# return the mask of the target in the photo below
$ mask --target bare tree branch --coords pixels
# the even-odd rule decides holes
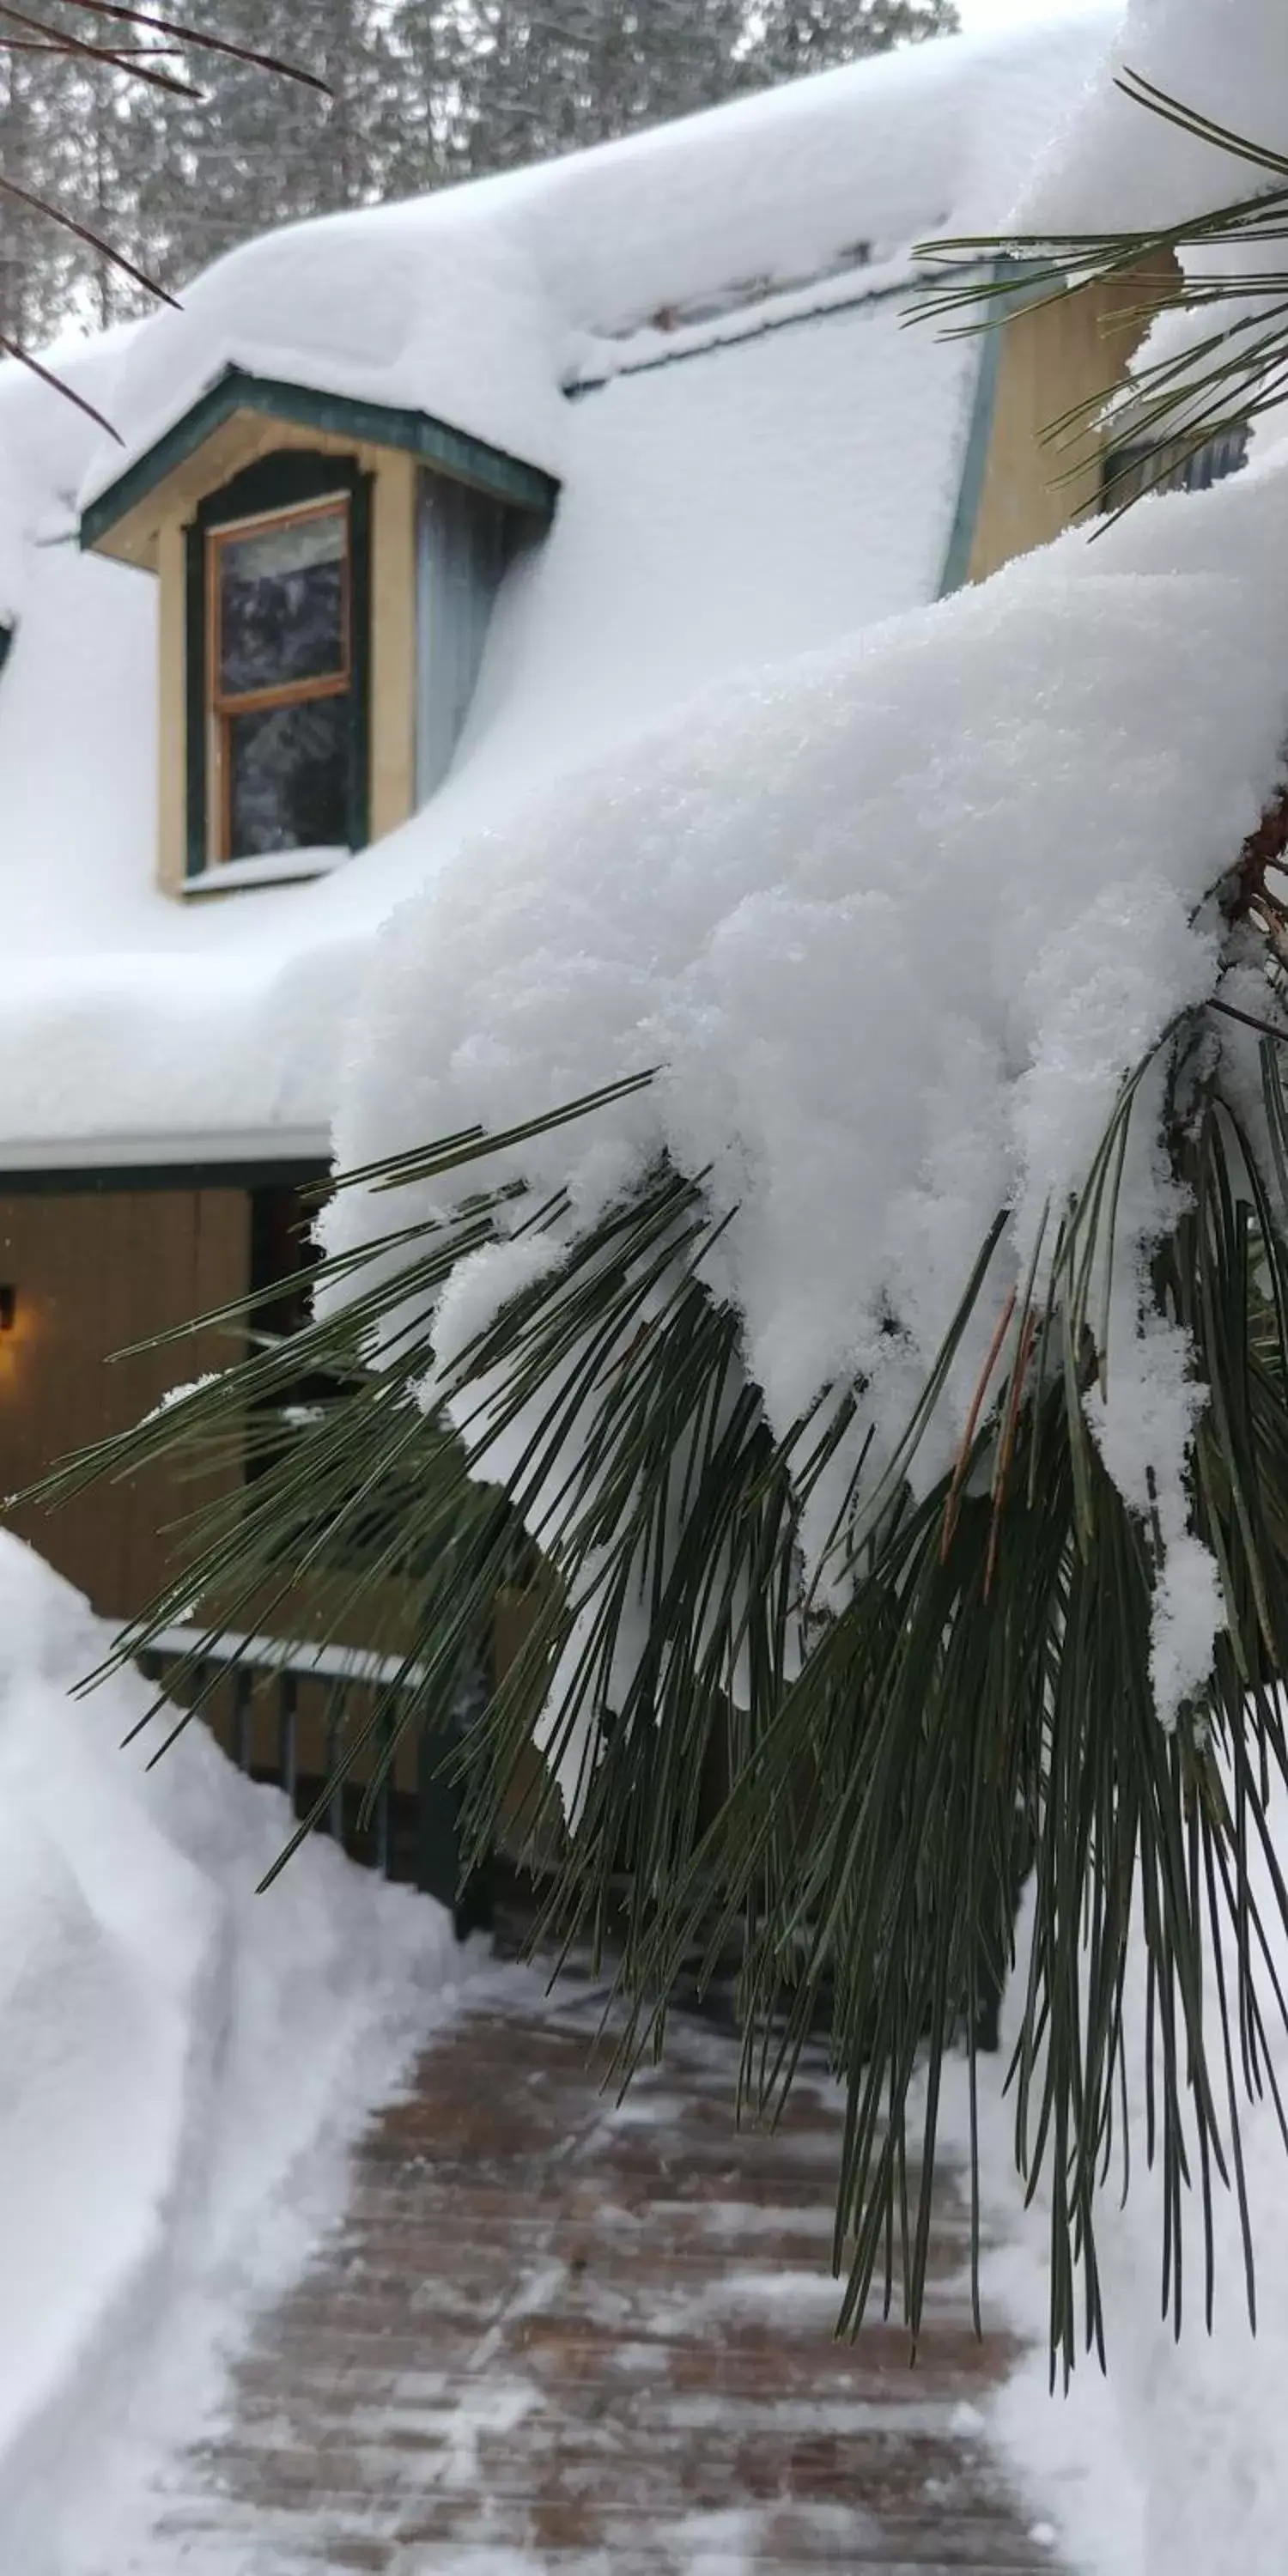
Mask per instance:
[[[266,75],[283,78],[330,97],[329,84],[302,67],[212,33],[184,25],[153,10],[129,7],[123,0],[65,0],[86,25],[84,34],[52,21],[40,8],[29,10],[0,0],[0,53],[66,57],[114,70],[129,80],[184,98],[200,100],[203,92],[182,71],[157,68],[162,63],[183,65],[190,50],[240,62]],[[51,202],[26,189],[0,171],[0,192],[84,242],[148,293],[172,305],[176,299],[117,248]],[[111,424],[60,377],[38,362],[24,343],[0,333],[0,354],[11,357],[58,390],[101,426],[111,431]],[[119,42],[108,38],[109,26],[140,33],[123,33]]]
[[[120,0],[70,0],[70,4],[91,18],[126,24],[153,34],[175,38],[181,47],[209,51],[229,59],[241,60],[254,67],[330,95],[327,82],[278,56],[256,51],[212,33],[194,29],[149,10],[137,10],[120,4]],[[29,16],[25,23],[41,32],[53,51],[80,51],[84,41],[52,26],[46,18]],[[0,14],[12,19],[25,14],[6,7]],[[0,36],[0,49],[7,41]]]
[[[27,368],[32,374],[61,394],[120,444],[120,434],[106,416],[76,390],[41,363],[39,359],[21,343],[0,334],[0,356],[10,357]]]

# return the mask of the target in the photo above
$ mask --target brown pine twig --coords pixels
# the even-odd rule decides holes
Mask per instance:
[[[946,1561],[960,1513],[960,1499],[968,1471],[975,1434],[986,1393],[1014,1315],[1017,1302],[1017,1292],[1013,1286],[1004,1303],[972,1400],[955,1464],[952,1482],[946,1504],[941,1549],[941,1562]]]
[[[75,0],[75,4],[89,14],[178,39],[181,45],[211,52],[314,89],[327,98],[333,95],[329,83],[281,57],[244,46],[228,38],[195,30],[150,10],[142,11],[121,4],[121,0]]]
[[[985,1602],[991,1597],[1000,1537],[1000,1527],[1010,1469],[1016,1445],[1022,1400],[1032,1356],[1037,1340],[1037,1328],[1033,1312],[1030,1306],[1024,1314],[1016,1363],[1012,1377],[994,1484],[994,1502],[986,1564],[984,1587]]]
[[[193,84],[174,75],[145,68],[112,50],[92,44],[72,31],[50,31],[47,21],[0,0],[0,19],[29,31],[28,41],[41,40],[44,50],[75,60],[86,59],[119,70],[131,78],[175,96],[197,99],[201,95]]]
[[[0,357],[10,357],[71,403],[119,444],[123,444],[119,432],[103,414],[71,385],[41,363],[39,359],[21,343],[0,333]]]
[[[177,309],[177,300],[157,281],[146,274],[101,236],[58,208],[0,174],[0,192],[36,211],[92,248],[157,299]]]
[[[73,0],[73,5],[101,32],[96,41],[67,28],[53,26],[46,15],[0,0],[0,52],[68,56],[121,72],[124,77],[184,98],[199,99],[202,93],[184,76],[155,68],[157,60],[184,60],[189,49],[245,64],[268,75],[289,80],[331,98],[330,84],[295,63],[218,35],[184,25],[153,10],[125,6],[125,0]],[[47,201],[0,175],[0,190],[77,238],[148,293],[171,306],[177,300],[110,242]],[[20,363],[120,442],[113,425],[63,378],[36,360],[21,341],[0,335],[0,354]],[[103,40],[108,25],[141,31],[143,37],[170,41],[144,43],[134,36],[124,37],[118,48]],[[2,25],[23,30],[21,34],[4,34]]]

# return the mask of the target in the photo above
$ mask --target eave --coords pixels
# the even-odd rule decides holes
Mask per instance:
[[[263,444],[264,423],[279,423],[298,444],[302,433],[322,446],[398,450],[543,520],[552,516],[561,487],[551,474],[424,413],[323,392],[230,366],[175,424],[85,508],[80,521],[80,546],[142,568],[155,569],[159,526],[176,501],[195,500],[245,461],[244,449]]]

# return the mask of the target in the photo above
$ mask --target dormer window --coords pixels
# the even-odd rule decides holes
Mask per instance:
[[[289,450],[259,460],[206,499],[188,533],[188,880],[210,886],[314,872],[364,845],[370,836],[368,738],[370,483],[352,459]]]
[[[350,768],[353,670],[353,587],[349,496],[343,493],[299,508],[209,530],[207,576],[213,628],[210,662],[214,860],[218,863],[348,846],[352,807]]]
[[[509,563],[550,525],[559,489],[550,473],[431,416],[259,376],[231,365],[82,511],[82,546],[158,575],[158,882],[168,894],[204,897],[313,877],[399,827],[444,783],[468,723],[493,608]]]

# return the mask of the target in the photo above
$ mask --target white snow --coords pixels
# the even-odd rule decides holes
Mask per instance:
[[[1271,184],[1271,175],[1188,135],[1170,120],[1135,105],[1114,83],[1125,69],[1241,136],[1283,151],[1288,97],[1288,24],[1282,11],[1259,0],[1128,0],[1089,95],[1073,104],[1066,123],[1034,171],[1020,208],[1023,223],[1055,233],[1166,226]]]
[[[507,827],[556,781],[635,737],[726,676],[829,644],[938,591],[961,478],[979,349],[901,327],[913,237],[999,216],[1058,110],[1097,62],[1106,21],[1093,15],[1070,27],[922,47],[547,168],[398,208],[301,227],[234,254],[191,289],[184,311],[66,357],[66,368],[127,435],[124,451],[13,366],[0,366],[0,598],[20,619],[0,689],[0,1164],[320,1150],[344,1072],[346,1020],[378,922],[482,831]],[[560,471],[563,497],[550,537],[510,574],[492,628],[473,714],[449,780],[410,826],[315,884],[246,887],[225,901],[173,901],[156,891],[155,586],[150,577],[79,556],[72,542],[77,485],[110,477],[219,371],[233,348],[264,372],[430,409]]]
[[[76,1595],[12,1537],[0,1536],[0,2186],[0,2556],[23,2576],[97,2576],[126,2567],[145,2530],[148,2479],[169,2448],[199,2433],[256,2310],[288,2285],[343,2204],[347,2148],[373,2108],[396,2091],[412,2051],[451,2010],[456,1948],[443,1910],[383,1885],[320,1842],[308,1845],[267,1898],[252,1892],[290,1830],[287,1802],[237,1775],[196,1723],[152,1773],[144,1765],[157,1740],[118,1749],[153,1702],[150,1687],[126,1673],[81,1702],[69,1696],[110,1641]]]
[[[565,465],[567,413],[560,392],[599,342],[752,280],[767,287],[809,278],[844,261],[883,264],[928,231],[977,230],[999,220],[1058,104],[1091,73],[1107,23],[1094,19],[1001,37],[957,38],[871,60],[561,161],[407,203],[287,228],[229,254],[141,335],[117,390],[114,418],[131,459],[148,447],[228,365],[384,404],[421,410],[557,473]],[[123,460],[104,449],[89,468],[87,493],[114,480]]]
[[[1212,2334],[1204,2330],[1202,2220],[1195,2183],[1185,2192],[1185,2325],[1179,2345],[1161,2311],[1162,2182],[1147,2169],[1145,2075],[1149,2042],[1143,1944],[1135,1934],[1127,1985],[1125,2055],[1131,2164],[1130,2190],[1120,2197],[1122,2133],[1096,2210],[1097,2246],[1106,2316],[1108,2375],[1084,2357],[1067,2393],[1050,2394],[1044,2344],[1048,2310],[1049,2200],[1041,2187],[1026,2210],[1014,2163],[1014,2102],[1001,2091],[1008,2054],[1018,2034],[1029,1913],[1020,1926],[1020,1970],[1003,2013],[1002,2052],[979,2066],[984,2217],[999,2241],[983,2260],[982,2285],[987,2322],[1013,2327],[1027,2354],[990,2407],[985,2426],[1035,2513],[1053,2523],[1064,2563],[1078,2576],[1171,2576],[1194,2569],[1206,2576],[1274,2576],[1284,2561],[1288,2474],[1283,2438],[1283,2394],[1288,2367],[1288,2256],[1282,2223],[1285,2151],[1269,2079],[1258,2099],[1240,2103],[1240,2127],[1256,2264],[1257,2331],[1248,2326],[1241,2231],[1234,2191],[1214,2182],[1215,2313]],[[1256,1976],[1266,2019],[1267,2059],[1282,2092],[1288,2077],[1288,2039],[1274,2001],[1269,1964]],[[966,2150],[970,2119],[964,2066],[946,2075],[944,2144]],[[1288,1953],[1263,1861],[1251,1866],[1275,1975],[1284,1980]],[[1205,1991],[1207,2028],[1216,2033],[1219,2001],[1215,1958],[1209,1958]],[[1236,1944],[1227,1932],[1221,1946],[1228,1993],[1237,1985]],[[1282,1861],[1283,1817],[1272,1812],[1272,1831]],[[1191,2171],[1197,2177],[1197,2154],[1190,2131]]]
[[[1275,570],[1288,539],[1288,451],[1211,492],[1154,501],[1092,545],[1080,531],[982,587],[721,693],[548,801],[524,825],[480,839],[388,925],[358,1018],[337,1140],[342,1161],[359,1163],[475,1122],[498,1129],[650,1064],[665,1068],[652,1090],[523,1152],[533,1204],[567,1182],[579,1225],[665,1145],[731,1218],[714,1275],[744,1316],[746,1359],[781,1434],[826,1381],[858,1372],[868,1381],[853,1439],[874,1431],[873,1466],[902,1433],[995,1212],[1010,1209],[1009,1232],[917,1473],[939,1473],[954,1450],[1004,1294],[1021,1281],[1047,1207],[1080,1185],[1126,1072],[1178,1011],[1212,989],[1218,949],[1202,900],[1236,856],[1280,770],[1288,601]],[[1152,1471],[1176,1579],[1159,1592],[1155,1674],[1164,1717],[1205,1667],[1218,1603],[1208,1572],[1187,1547],[1183,1474],[1193,1401],[1184,1346],[1138,1336],[1141,1268],[1173,1208],[1155,1164],[1150,1094],[1143,1095],[1123,1185],[1107,1411],[1097,1422],[1111,1470],[1136,1504]],[[507,1290],[505,1250],[471,1273],[455,1344]],[[333,1242],[360,1236],[371,1211],[347,1195],[330,1221]]]
[[[1092,90],[1039,161],[1017,212],[1021,227],[1059,233],[1154,228],[1194,221],[1211,209],[1246,199],[1282,183],[1282,172],[1261,167],[1186,133],[1167,115],[1152,113],[1118,88],[1114,76],[1126,70],[1139,75],[1157,90],[1274,154],[1288,147],[1288,16],[1260,0],[1128,0],[1122,24]],[[1188,283],[1224,287],[1222,300],[1185,311],[1163,311],[1149,328],[1128,372],[1129,378],[1170,367],[1169,391],[1179,392],[1185,380],[1177,361],[1194,351],[1199,381],[1213,362],[1207,343],[1222,333],[1240,332],[1230,345],[1236,356],[1277,325],[1284,246],[1272,228],[1264,241],[1190,242],[1177,255]],[[1274,413],[1267,424],[1253,423],[1253,441],[1280,434]],[[1120,397],[1124,431],[1130,435],[1130,406]]]

